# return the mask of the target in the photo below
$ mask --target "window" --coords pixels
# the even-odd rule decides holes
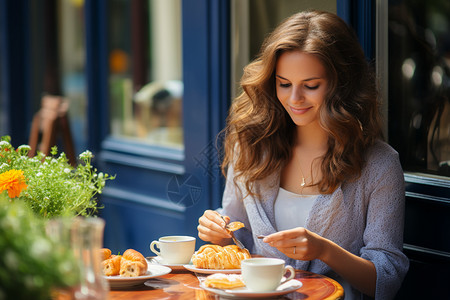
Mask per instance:
[[[7,118],[6,116],[7,112],[5,108],[6,108],[6,105],[4,97],[5,92],[1,92],[0,95],[0,133],[4,133],[6,130],[6,122]],[[0,91],[4,91],[3,81],[4,65],[3,60],[5,55],[4,52],[3,38],[0,38]],[[4,32],[4,28],[3,22],[0,22],[0,33]],[[0,10],[0,15],[2,15],[2,13]]]
[[[87,105],[87,89],[85,71],[86,58],[85,35],[85,20],[83,12],[84,8],[82,1],[69,1],[61,1],[58,7],[59,35],[58,41],[59,53],[61,60],[59,67],[61,74],[61,87],[62,93],[70,102],[70,107],[69,112],[71,131],[75,146],[76,154],[80,153],[87,148],[87,127],[86,113]],[[54,75],[47,71],[47,80],[51,80],[48,75]],[[58,80],[56,76],[52,79]]]
[[[86,58],[84,1],[63,0],[59,1],[47,1],[43,3],[36,1],[29,1],[29,21],[21,20],[29,26],[29,36],[24,37],[29,40],[30,49],[27,50],[30,56],[22,58],[27,62],[28,58],[30,63],[29,67],[31,84],[28,91],[31,97],[30,102],[33,114],[37,113],[41,107],[42,97],[47,94],[67,98],[69,105],[68,113],[70,122],[71,136],[73,140],[75,154],[81,153],[87,146],[86,110],[87,106],[87,88],[85,72]],[[62,137],[57,136],[56,142],[59,146]],[[67,152],[63,146],[58,149]],[[26,72],[22,76],[27,77]]]
[[[416,1],[410,0],[394,1],[389,2],[388,27],[388,88],[389,142],[399,151],[404,170],[412,172],[420,172],[437,175],[450,176],[450,16],[450,6],[447,0],[423,1]]]
[[[114,0],[109,2],[109,51],[110,73],[109,84],[110,110],[110,126],[111,134],[115,137],[128,139],[148,144],[165,146],[183,149],[182,112],[183,84],[182,79],[181,26],[181,0],[169,0],[161,1],[155,0],[134,1]]]

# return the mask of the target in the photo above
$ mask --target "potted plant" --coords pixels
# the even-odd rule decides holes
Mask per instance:
[[[58,157],[57,148],[53,146],[50,157],[39,152],[35,157],[27,157],[30,147],[26,145],[19,146],[16,150],[11,144],[9,137],[5,136],[0,139],[0,299],[50,299],[52,288],[73,286],[79,279],[76,259],[71,249],[46,233],[46,225],[56,218],[73,218],[77,216],[93,216],[99,209],[96,196],[101,193],[107,180],[111,180],[115,177],[97,171],[91,163],[93,157],[91,151],[85,151],[79,155],[80,163],[75,167],[70,165],[65,154],[61,152]]]
[[[79,155],[80,162],[75,168],[70,165],[64,151],[57,157],[58,152],[56,146],[51,149],[51,156],[46,156],[40,152],[34,157],[28,157],[29,145],[22,145],[15,149],[10,143],[10,137],[3,137],[0,141],[0,192],[6,191],[11,201],[23,201],[38,215],[44,218],[51,218],[57,216],[73,216],[78,215],[87,216],[95,214],[99,208],[95,197],[102,192],[107,180],[115,179],[114,177],[97,171],[91,164],[93,156],[91,152],[87,150]]]

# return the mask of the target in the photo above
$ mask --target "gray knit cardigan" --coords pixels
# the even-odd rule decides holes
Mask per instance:
[[[402,251],[403,239],[405,192],[403,172],[398,157],[398,153],[386,143],[380,141],[370,148],[366,156],[366,163],[359,178],[355,181],[344,183],[331,194],[319,196],[314,203],[306,223],[306,228],[332,241],[351,252],[373,262],[376,268],[377,275],[375,299],[385,300],[394,298],[409,267],[409,261]],[[239,220],[245,224],[245,228],[237,231],[236,235],[252,253],[270,257],[279,257],[296,268],[334,277],[338,276],[321,260],[305,261],[291,259],[276,249],[256,238],[256,235],[267,235],[277,231],[274,213],[274,204],[279,188],[279,172],[255,184],[254,188],[261,195],[260,199],[249,196],[242,200],[242,193],[245,189],[243,183],[233,184],[233,169],[229,167],[222,206],[218,211],[230,217],[232,221]],[[360,293],[353,289],[344,292],[352,298],[364,298]]]

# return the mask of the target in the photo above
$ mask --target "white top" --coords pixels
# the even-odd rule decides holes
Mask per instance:
[[[290,229],[298,227],[305,227],[307,219],[314,202],[319,195],[301,195],[286,190],[280,187],[278,194],[274,203],[274,209],[276,226],[278,231]],[[351,291],[351,285],[340,277],[334,279],[338,281],[343,287],[345,291]],[[345,300],[354,300],[352,293],[345,293]]]
[[[290,229],[298,227],[305,227],[306,223],[309,213],[312,208],[314,202],[319,195],[302,195],[291,192],[284,189],[280,187],[278,194],[274,203],[274,210],[276,226],[278,231]]]

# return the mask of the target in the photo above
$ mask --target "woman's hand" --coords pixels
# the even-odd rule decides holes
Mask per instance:
[[[222,218],[218,212],[211,210],[206,210],[203,215],[199,218],[198,233],[199,238],[204,241],[223,246],[229,244],[231,240],[231,236],[225,228],[226,225],[230,222],[230,218],[227,215]]]
[[[294,259],[309,261],[315,259],[321,259],[325,252],[326,245],[328,240],[302,227],[298,227],[293,229],[277,232],[268,236],[263,239],[263,242],[267,243],[271,246],[276,248],[287,256]]]
[[[354,287],[371,297],[375,297],[376,279],[376,272],[375,265],[370,261],[353,254],[331,241],[321,236],[302,227],[298,227],[293,229],[277,232],[264,238],[263,241],[276,248],[287,256],[293,259],[309,261],[315,259],[319,259],[325,263],[338,274],[350,283]]]

